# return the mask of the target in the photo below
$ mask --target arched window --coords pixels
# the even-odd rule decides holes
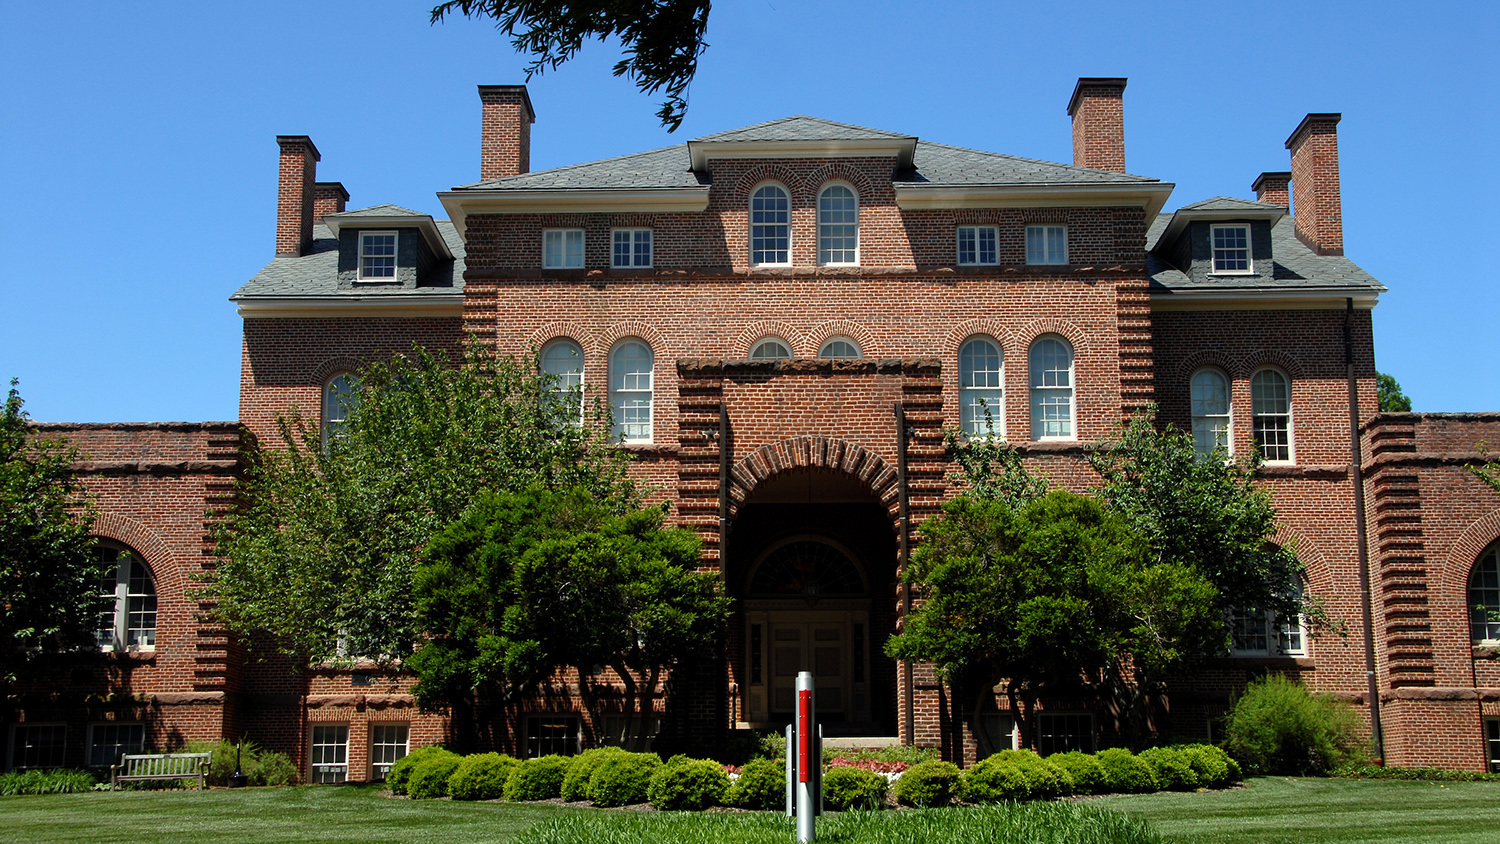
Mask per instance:
[[[617,344],[610,356],[610,397],[614,423],[613,433],[620,441],[630,443],[648,443],[652,441],[653,432],[652,423],[654,355],[650,347],[639,339],[628,339]]]
[[[96,635],[100,649],[107,651],[155,648],[157,599],[151,570],[137,554],[129,549],[112,543],[101,542],[95,547],[100,562],[112,564],[100,582],[99,597],[100,614]]]
[[[789,359],[793,357],[788,343],[776,337],[766,337],[755,343],[750,353],[750,359]]]
[[[750,213],[751,229],[751,265],[784,265],[790,263],[790,200],[785,189],[775,183],[759,186],[752,194]]]
[[[540,358],[540,367],[542,374],[554,379],[552,386],[560,401],[567,409],[568,417],[576,421],[582,421],[583,353],[580,345],[569,339],[559,339],[547,344],[543,349]]]
[[[836,184],[827,187],[821,192],[818,203],[819,241],[819,265],[853,265],[859,263],[858,251],[859,233],[858,219],[859,215],[858,200],[853,190],[847,186]]]
[[[838,336],[827,339],[821,346],[818,354],[819,358],[828,359],[858,359],[862,357],[862,353],[857,343],[852,338]]]
[[[323,392],[322,435],[325,444],[338,435],[347,421],[349,412],[358,400],[358,380],[353,372],[341,372],[330,377],[324,386]]]
[[[1003,377],[1003,359],[999,344],[989,337],[972,337],[962,345],[959,355],[961,422],[964,432],[973,435],[1004,434]]]
[[[1255,444],[1267,462],[1292,462],[1293,456],[1289,379],[1282,372],[1273,369],[1261,369],[1251,377],[1252,407],[1252,433]]]
[[[1305,623],[1300,615],[1292,619],[1280,618],[1275,612],[1251,608],[1233,608],[1227,613],[1232,637],[1232,654],[1236,656],[1262,657],[1307,655]],[[1300,582],[1293,586],[1291,597],[1300,604],[1304,593]]]
[[[1484,550],[1473,567],[1468,582],[1468,600],[1472,640],[1477,643],[1492,643],[1500,640],[1500,542],[1496,542]]]
[[[1044,335],[1033,342],[1029,351],[1031,402],[1031,436],[1033,440],[1074,439],[1074,423],[1073,350],[1067,341],[1057,335]]]
[[[813,539],[801,539],[789,542],[775,549],[758,566],[752,578],[749,593],[758,596],[794,596],[816,599],[821,597],[865,595],[867,590],[859,570],[846,554],[830,544]]]
[[[1226,455],[1232,453],[1230,404],[1229,399],[1229,379],[1217,369],[1201,369],[1192,376],[1190,384],[1191,395],[1192,429],[1195,450],[1202,456],[1208,456],[1221,448]]]

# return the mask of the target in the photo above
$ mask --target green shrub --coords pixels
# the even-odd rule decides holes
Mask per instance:
[[[682,758],[660,767],[652,774],[648,787],[648,800],[656,809],[664,811],[698,811],[723,803],[728,795],[730,780],[722,765],[716,761]]]
[[[785,761],[761,758],[747,763],[742,769],[732,788],[728,801],[734,805],[750,809],[779,809],[785,806]]]
[[[1250,684],[1245,693],[1235,704],[1226,721],[1227,749],[1251,774],[1300,775],[1321,775],[1343,764],[1356,764],[1362,760],[1360,723],[1351,707],[1325,696],[1311,694],[1306,688],[1278,674]]]
[[[998,802],[1008,800],[1050,799],[1072,792],[1072,782],[1064,770],[1029,750],[1010,750],[999,752],[979,762],[964,775],[963,796],[966,801],[978,803]]]
[[[919,807],[947,806],[958,793],[960,785],[960,774],[957,766],[947,762],[932,760],[909,767],[896,781],[892,790],[898,802],[903,805]]]
[[[250,785],[279,786],[297,785],[301,780],[300,770],[287,755],[282,753],[261,751],[257,758],[256,768],[247,774],[250,778]]]
[[[1352,765],[1341,767],[1329,773],[1333,777],[1355,779],[1394,780],[1450,782],[1500,782],[1500,773],[1485,773],[1469,771],[1460,771],[1429,767],[1408,768],[1404,767],[1381,767],[1365,765]]]
[[[433,755],[416,764],[406,784],[407,794],[414,799],[434,799],[447,796],[448,781],[461,762],[460,757],[450,752],[445,755]]]
[[[1104,770],[1105,778],[1105,788],[1112,793],[1146,793],[1159,790],[1154,769],[1125,748],[1111,748],[1100,752],[1095,756]]]
[[[211,754],[207,783],[212,786],[226,786],[236,767],[236,750],[239,752],[240,773],[247,777],[248,784],[254,786],[272,786],[293,785],[300,781],[300,772],[286,754],[267,751],[250,741],[245,741],[241,745],[225,740],[215,741],[189,741],[179,752]]]
[[[1153,773],[1160,789],[1171,791],[1192,791],[1199,787],[1199,777],[1192,767],[1190,756],[1178,747],[1155,747],[1143,751],[1136,757],[1151,766]]]
[[[1046,760],[1059,768],[1067,775],[1072,785],[1072,794],[1089,795],[1104,793],[1107,787],[1107,780],[1103,766],[1095,756],[1078,751],[1071,751],[1049,755]]]
[[[852,767],[833,767],[825,773],[822,780],[823,797],[825,808],[840,811],[855,809],[872,810],[881,808],[885,805],[889,783],[883,775],[865,769]]]
[[[98,781],[92,772],[81,770],[54,769],[50,770],[33,770],[0,774],[0,796],[17,796],[83,793],[92,791]]]
[[[1210,788],[1223,788],[1240,779],[1238,767],[1225,751],[1213,745],[1203,744],[1180,745],[1177,749],[1186,756],[1197,777],[1200,786]]]
[[[512,771],[505,787],[504,798],[510,801],[532,801],[556,798],[560,796],[562,784],[569,767],[570,758],[553,754],[528,760]]]
[[[586,750],[572,758],[562,783],[560,796],[564,801],[571,802],[587,800],[589,783],[596,768],[612,755],[626,752],[620,748],[611,746]]]
[[[386,782],[393,794],[402,795],[407,793],[407,785],[416,766],[429,759],[437,757],[450,756],[457,759],[457,755],[445,748],[434,746],[425,746],[412,751],[401,759],[396,761],[388,772]]]
[[[448,778],[447,793],[454,800],[470,801],[498,799],[504,795],[507,783],[512,772],[522,764],[511,756],[495,753],[483,753],[464,757]]]
[[[598,807],[614,807],[647,802],[651,778],[662,763],[657,756],[647,753],[621,753],[609,755],[595,768],[589,782],[588,797]]]

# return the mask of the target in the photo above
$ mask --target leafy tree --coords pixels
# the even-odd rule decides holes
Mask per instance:
[[[533,57],[526,71],[527,79],[567,62],[579,52],[585,40],[618,38],[626,56],[614,65],[614,76],[628,76],[644,94],[654,94],[664,88],[667,96],[657,114],[670,133],[679,128],[687,110],[687,90],[696,72],[698,59],[708,45],[703,41],[711,5],[709,0],[593,0],[589,2],[502,0],[449,0],[430,10],[433,24],[456,12],[471,18],[491,18],[499,29],[512,38],[514,48]]]
[[[432,540],[415,580],[418,615],[428,640],[407,664],[420,677],[415,692],[424,708],[449,707],[477,725],[485,722],[489,706],[506,706],[533,692],[562,667],[576,668],[583,700],[602,724],[601,697],[610,680],[593,667],[608,666],[623,685],[630,749],[639,749],[664,680],[672,668],[712,644],[722,632],[729,608],[713,574],[696,572],[700,543],[691,531],[663,528],[663,510],[654,507],[618,514],[579,488],[561,493],[533,489],[517,494],[484,494],[461,519]]]
[[[1047,479],[1030,474],[1015,449],[997,436],[991,428],[987,436],[966,437],[952,430],[945,431],[945,444],[952,459],[961,469],[950,478],[972,497],[988,501],[1001,501],[1013,508],[1020,507],[1048,493]]]
[[[1377,394],[1379,411],[1383,413],[1396,412],[1410,412],[1412,408],[1411,400],[1403,393],[1399,384],[1393,376],[1383,373],[1377,373]]]
[[[482,490],[566,489],[581,487],[620,512],[634,506],[635,492],[625,475],[627,456],[607,444],[607,412],[596,404],[584,424],[577,424],[577,407],[531,364],[502,357],[473,343],[458,366],[420,349],[365,369],[344,423],[325,445],[318,423],[293,411],[278,421],[282,448],[255,451],[239,491],[240,504],[215,533],[221,565],[202,591],[217,604],[213,615],[228,628],[248,638],[266,631],[281,651],[319,661],[337,661],[353,655],[395,660],[411,654],[419,640],[412,577],[425,544],[461,514]]]
[[[13,378],[0,418],[0,683],[12,682],[42,654],[91,646],[99,610],[99,581],[115,563],[102,564],[94,554],[90,533],[94,516],[72,469],[80,454],[61,439],[35,435]]]

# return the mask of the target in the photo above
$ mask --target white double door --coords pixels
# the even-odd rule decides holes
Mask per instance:
[[[863,611],[817,612],[773,612],[756,613],[749,623],[762,625],[765,645],[763,655],[764,697],[753,694],[750,716],[753,720],[778,722],[791,719],[795,706],[795,680],[800,671],[813,673],[819,720],[860,722],[869,721],[868,613]],[[765,710],[755,713],[754,698],[765,701]]]

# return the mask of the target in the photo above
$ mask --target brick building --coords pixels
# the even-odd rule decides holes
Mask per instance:
[[[452,349],[469,333],[509,355],[539,350],[544,368],[613,407],[617,434],[639,477],[662,490],[678,523],[696,530],[735,603],[722,658],[684,681],[660,712],[659,746],[786,722],[796,670],[813,668],[830,733],[938,745],[952,758],[975,758],[973,731],[928,666],[898,664],[881,654],[907,600],[897,578],[915,529],[950,493],[942,430],[992,425],[1057,484],[1080,491],[1094,483],[1082,453],[1130,414],[1157,402],[1161,421],[1192,431],[1201,449],[1260,450],[1282,525],[1276,541],[1294,544],[1306,570],[1304,591],[1321,598],[1347,635],[1321,635],[1250,612],[1236,615],[1234,653],[1206,661],[1171,688],[1168,733],[1204,738],[1250,676],[1279,670],[1352,702],[1367,719],[1380,718],[1388,763],[1482,769],[1500,759],[1500,627],[1473,604],[1500,608],[1500,500],[1462,468],[1484,442],[1500,442],[1500,415],[1377,414],[1371,311],[1384,287],[1343,255],[1336,114],[1309,114],[1287,139],[1291,169],[1254,178],[1255,200],[1216,196],[1162,213],[1174,186],[1125,172],[1123,79],[1081,78],[1069,102],[1075,157],[1071,166],[937,144],[904,134],[797,116],[603,161],[529,172],[531,102],[524,86],[481,86],[481,181],[439,193],[447,221],[388,204],[349,210],[343,184],[315,181],[319,151],[306,136],[281,136],[275,259],[231,297],[245,321],[239,423],[45,426],[72,438],[90,457],[80,469],[100,503],[99,535],[120,559],[105,671],[61,662],[47,684],[20,691],[7,710],[8,765],[97,763],[121,748],[242,735],[294,755],[314,779],[368,780],[408,747],[442,740],[445,719],[416,709],[407,677],[376,670],[337,670],[248,661],[239,645],[198,622],[191,578],[213,567],[203,514],[224,505],[242,448],[277,441],[275,418],[292,406],[332,413],[348,372],[413,344]],[[619,725],[592,723],[564,683],[508,726],[508,751],[531,754],[609,741]],[[1119,740],[1096,701],[1045,700],[1036,725],[1042,750],[1099,747]],[[1015,735],[1015,722],[1002,695],[985,717],[990,735]]]

